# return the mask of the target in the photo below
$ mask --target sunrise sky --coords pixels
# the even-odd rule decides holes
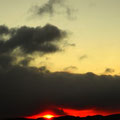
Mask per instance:
[[[120,0],[0,0],[0,79],[2,100],[0,100],[0,104],[3,105],[0,110],[3,116],[14,117],[35,115],[46,111],[46,109],[54,111],[59,115],[71,114],[77,113],[81,113],[81,117],[85,115],[117,113],[120,111],[119,95],[120,91],[119,89],[120,77],[120,45]],[[7,104],[6,98],[11,103]],[[29,98],[30,102],[27,102]]]

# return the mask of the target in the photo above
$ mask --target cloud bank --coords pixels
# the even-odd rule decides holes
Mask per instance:
[[[46,72],[45,68],[43,69],[32,68],[16,66],[13,66],[8,69],[0,69],[0,97],[1,95],[0,104],[0,117],[14,117],[27,116],[36,114],[41,113],[47,110],[51,110],[56,113],[59,114],[64,114],[66,113],[60,111],[59,108],[67,108],[80,110],[85,109],[90,109],[106,111],[112,111],[116,112],[120,111],[120,97],[119,95],[120,91],[119,87],[120,81],[120,76],[111,76],[103,75],[99,76],[92,73],[80,74],[75,74],[63,72],[58,72],[52,73],[48,71]]]
[[[41,67],[42,68],[31,67],[27,65],[31,58],[27,57],[21,63],[13,64],[17,58],[14,53],[15,51],[17,56],[19,52],[16,52],[19,49],[22,53],[23,57],[26,55],[30,55],[35,52],[39,52],[44,54],[51,53],[59,51],[59,44],[60,40],[66,36],[66,32],[61,30],[55,26],[51,25],[47,25],[43,27],[36,27],[36,28],[24,26],[19,28],[9,28],[3,25],[0,28],[0,118],[15,117],[22,117],[36,114],[41,113],[47,110],[51,110],[57,114],[61,115],[66,114],[63,109],[58,108],[65,108],[81,110],[86,109],[90,109],[106,111],[120,111],[120,91],[119,87],[120,81],[120,76],[101,75],[101,76],[97,75],[93,73],[80,74],[76,74],[64,72],[56,72],[52,73],[48,70],[47,70],[45,66]]]

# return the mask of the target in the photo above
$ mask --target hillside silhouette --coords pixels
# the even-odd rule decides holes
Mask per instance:
[[[64,116],[52,118],[52,120],[120,120],[120,114],[115,114],[113,115],[106,116],[98,115],[94,116],[80,117],[68,116]],[[16,118],[14,119],[4,119],[7,120],[36,120],[34,119],[19,118]],[[38,120],[47,120],[44,118],[37,118],[39,119],[35,119]]]

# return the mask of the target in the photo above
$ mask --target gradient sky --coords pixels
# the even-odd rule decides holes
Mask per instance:
[[[69,0],[65,1],[65,4],[70,7],[72,12],[71,16],[69,16],[70,18],[65,14],[56,13],[52,16],[47,15],[43,16],[36,16],[31,12],[33,8],[32,7],[36,5],[37,5],[41,6],[47,2],[46,0],[19,0],[21,1],[15,0],[0,0],[0,24],[4,24],[10,26],[8,27],[13,27],[25,25],[32,26],[38,26],[38,25],[42,26],[48,23],[54,24],[62,29],[66,30],[70,33],[66,41],[71,44],[73,43],[77,45],[73,47],[67,47],[64,52],[62,52],[50,55],[46,55],[42,60],[36,57],[36,62],[30,64],[39,66],[43,65],[47,65],[48,68],[52,71],[61,71],[70,66],[74,66],[78,68],[74,69],[68,69],[68,71],[73,72],[82,73],[89,72],[93,72],[99,74],[103,74],[104,72],[107,68],[114,69],[115,72],[110,74],[120,74],[119,70],[120,66],[119,62],[120,58],[120,55],[118,51],[120,50],[119,44],[120,34],[119,35],[120,27],[120,6],[120,1],[118,0]],[[60,7],[58,12],[62,12],[61,8]],[[79,59],[83,56],[86,56],[82,59]],[[46,61],[46,57],[50,59]]]

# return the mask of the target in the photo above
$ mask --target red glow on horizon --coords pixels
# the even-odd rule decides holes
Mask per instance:
[[[81,110],[67,109],[63,109],[65,110],[63,111],[69,115],[83,117],[87,117],[85,116],[91,115],[92,116],[97,114],[92,110]]]
[[[107,115],[116,114],[120,113],[120,112],[116,113],[117,112],[111,112],[97,111],[93,109],[82,110],[68,109],[64,108],[63,110],[66,114],[67,115],[73,116],[84,117],[88,116],[101,115],[106,116]],[[46,119],[50,119],[49,120],[53,118],[54,117],[59,117],[63,115],[58,115],[53,112],[49,111],[48,112],[44,112],[39,114],[27,117],[24,118],[31,119],[37,119],[42,117]]]
[[[35,115],[26,117],[25,118],[29,119],[33,119],[44,118],[49,119],[49,120],[54,117],[59,117],[52,112],[50,111],[47,112],[44,112],[40,114]]]
[[[70,109],[64,109],[64,112],[68,114],[67,115],[77,116],[80,117],[84,117],[91,116],[100,115],[105,116],[113,114],[119,114],[120,112],[109,112],[101,111],[97,111],[93,109],[80,110]]]

